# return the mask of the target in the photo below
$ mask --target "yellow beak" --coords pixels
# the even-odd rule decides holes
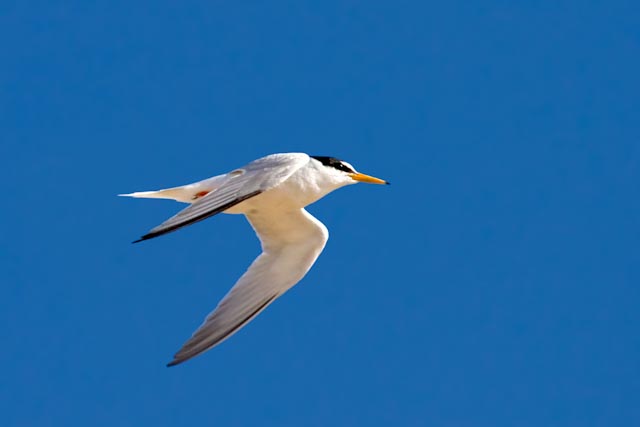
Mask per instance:
[[[360,173],[352,173],[348,175],[355,181],[375,184],[384,184],[389,185],[390,183],[384,180]]]

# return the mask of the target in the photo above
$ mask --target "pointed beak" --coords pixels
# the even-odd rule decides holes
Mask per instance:
[[[360,173],[352,173],[348,175],[355,181],[375,184],[384,184],[389,185],[390,183],[384,180]]]

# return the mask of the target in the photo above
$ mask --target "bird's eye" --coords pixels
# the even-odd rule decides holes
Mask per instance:
[[[339,165],[338,169],[345,172],[349,173],[353,173],[355,172],[352,167],[351,167],[343,162],[342,161]]]

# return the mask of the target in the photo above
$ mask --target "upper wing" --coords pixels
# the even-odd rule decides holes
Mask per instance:
[[[166,234],[224,211],[281,183],[302,166],[307,163],[309,158],[306,154],[298,153],[287,153],[270,155],[254,161],[243,167],[226,174],[219,187],[166,221],[151,230],[133,243],[153,238]]]
[[[263,251],[230,291],[220,302],[214,311],[208,315],[205,321],[174,357],[168,366],[177,365],[217,345],[237,331],[254,318],[272,302],[303,278],[324,248],[328,235],[326,227],[303,209],[280,213],[277,217],[272,214],[252,214],[246,216],[262,241]]]

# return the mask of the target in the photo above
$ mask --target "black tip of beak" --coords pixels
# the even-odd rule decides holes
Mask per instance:
[[[391,183],[387,181],[385,181],[386,186],[387,185],[391,185]]]

